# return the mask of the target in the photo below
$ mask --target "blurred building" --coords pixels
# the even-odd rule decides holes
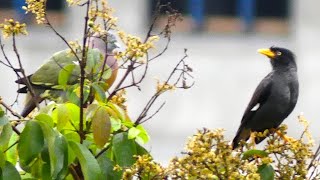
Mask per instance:
[[[183,32],[198,31],[211,32],[230,33],[243,31],[265,33],[277,33],[286,34],[289,30],[288,24],[290,17],[291,7],[288,0],[270,0],[266,1],[246,0],[189,0],[185,1],[173,0],[161,0],[162,3],[166,3],[170,2],[174,8],[178,9],[183,15],[185,20],[177,25],[177,31]],[[138,32],[146,26],[150,20],[157,0],[147,1],[149,0],[121,1],[110,0],[109,3],[119,12],[126,12],[126,14],[117,14],[122,22],[136,22],[131,24],[125,23],[121,24],[131,31]],[[79,17],[78,15],[79,11],[66,12],[66,4],[64,0],[47,0],[47,7],[49,11],[49,16],[53,23],[63,25],[65,23],[69,24],[73,20],[69,18],[73,18]],[[24,4],[24,0],[0,0],[0,18],[7,17],[13,17],[24,20],[23,16],[23,12],[20,7]],[[125,11],[121,11],[121,9],[129,9]],[[161,13],[165,14],[165,10]],[[127,11],[131,9],[133,11]]]

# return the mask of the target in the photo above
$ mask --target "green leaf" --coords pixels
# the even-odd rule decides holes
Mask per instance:
[[[46,179],[50,180],[48,179],[52,179],[50,172],[51,172],[50,165],[50,163],[43,163],[42,166],[42,172],[41,176],[43,176],[40,178],[45,180]]]
[[[102,78],[105,80],[109,79],[111,77],[112,73],[112,69],[111,68],[107,66],[107,63],[104,71],[102,75]]]
[[[7,161],[6,160],[5,165],[2,169],[1,167],[0,179],[4,179],[4,180],[8,179],[13,180],[20,180],[21,178],[19,173],[15,167],[14,165]]]
[[[121,179],[122,172],[120,171],[114,171],[113,169],[115,165],[115,163],[108,158],[105,154],[103,154],[97,158],[100,167],[102,171],[103,177],[106,179]]]
[[[64,128],[69,121],[70,119],[70,115],[67,108],[65,104],[61,104],[56,107],[56,109],[52,112],[57,115],[53,117],[55,118],[57,125],[57,129],[60,131]]]
[[[63,177],[67,174],[68,166],[68,146],[67,142],[64,137],[65,136],[60,135],[58,136],[56,136],[53,146],[49,145],[49,153],[50,151],[50,150],[54,152],[54,156],[51,156],[50,161],[50,165],[52,170],[51,172],[53,179],[63,179]],[[50,149],[55,148],[52,150]]]
[[[65,66],[60,70],[58,80],[58,84],[61,85],[67,85],[68,82],[71,75],[72,75],[73,69],[77,66],[74,64],[69,64]]]
[[[0,107],[0,117],[4,116],[5,114],[4,110]]]
[[[264,165],[260,165],[258,168],[258,171],[256,171],[260,174],[261,180],[274,180],[274,176],[275,172],[273,168],[270,164],[262,164]]]
[[[139,129],[135,127],[131,127],[128,132],[128,139],[133,139],[139,135],[140,134],[141,130],[139,130]]]
[[[97,83],[93,83],[92,86],[95,91],[95,95],[96,99],[100,102],[106,102],[106,97],[105,90]]]
[[[137,151],[137,155],[141,155],[139,156],[143,155],[148,154],[150,155],[150,153],[142,146],[138,143],[136,142]]]
[[[127,132],[124,132],[114,135],[112,143],[113,144],[112,149],[115,156],[116,162],[116,164],[120,165],[122,167],[126,166],[127,167],[133,165],[135,161],[135,159],[133,156],[137,154],[136,144],[135,144],[134,140],[130,139],[128,139],[128,134]]]
[[[42,129],[44,133],[45,138],[48,144],[48,148],[50,160],[50,165],[51,175],[53,179],[63,179],[67,172],[68,164],[68,145],[66,139],[65,141],[65,137],[60,134],[53,129],[48,125],[44,123],[40,123]]]
[[[0,116],[0,126],[1,126],[5,125],[9,123],[9,121],[8,117],[3,114],[4,115]]]
[[[262,150],[252,149],[251,150],[245,151],[242,155],[242,159],[244,160],[255,157],[267,157],[268,155],[268,153]]]
[[[12,133],[12,128],[10,123],[7,124],[2,127],[2,130],[0,136],[0,149],[4,150],[4,149],[8,147],[8,144],[10,140]]]
[[[82,144],[71,141],[69,141],[69,144],[73,151],[76,155],[80,163],[82,172],[83,172],[84,178],[84,179],[89,180],[96,180],[103,179],[101,170],[97,161],[90,151],[83,145]]]
[[[17,162],[18,155],[17,154],[17,144],[15,145],[12,144],[16,143],[19,138],[19,136],[15,133],[13,133],[10,139],[9,144],[8,146],[12,146],[11,148],[6,151],[6,157],[7,161],[8,161],[13,164],[16,164]]]
[[[76,130],[72,124],[75,125],[76,129],[79,125],[80,117],[80,108],[76,105],[72,103],[67,103],[63,104],[59,104],[52,114],[53,119],[57,124],[57,129],[60,131],[64,130],[62,129]]]
[[[46,124],[53,128],[54,125],[52,117],[47,114],[41,113],[39,114],[35,117],[35,120],[37,120]]]
[[[3,152],[1,150],[0,153],[0,169],[5,166],[5,164],[6,160]]]
[[[123,121],[125,121],[122,123],[128,123],[128,126],[126,127],[130,127],[129,128],[133,126],[135,124],[133,123],[129,120],[128,120],[126,116],[126,112],[121,108],[115,104],[108,102],[107,105],[109,107],[116,113],[116,117],[118,117]]]
[[[114,117],[110,117],[110,119],[113,133],[115,131],[119,131],[117,130],[121,129],[121,120],[113,118]]]
[[[102,148],[106,143],[108,140],[110,136],[111,130],[111,124],[110,119],[108,113],[104,107],[99,107],[92,118],[92,127],[94,140],[98,147]]]
[[[98,49],[89,49],[87,53],[87,58],[86,71],[89,75],[90,74],[98,72],[99,69],[102,65],[102,59],[103,57],[101,53]]]
[[[64,135],[64,137],[65,137],[67,141],[73,141],[79,143],[80,143],[80,137],[78,133],[75,132],[71,132]],[[69,165],[75,160],[76,156],[72,150],[68,150],[68,165]],[[69,149],[71,149],[70,145],[68,144]]]
[[[137,135],[136,140],[139,142],[143,144],[147,143],[150,139],[150,138],[146,130],[142,125],[138,125],[136,128],[140,130],[140,133]]]
[[[42,163],[43,163],[41,159],[39,158],[37,158],[33,163],[32,161],[32,166],[30,167],[30,171],[33,177],[40,179],[40,178],[42,174]]]
[[[27,122],[25,127],[20,135],[19,143],[17,147],[18,151],[20,164],[21,168],[22,168],[27,171],[27,169],[28,165],[38,157],[39,153],[43,150],[44,144],[44,138],[42,130],[38,122],[33,120]]]

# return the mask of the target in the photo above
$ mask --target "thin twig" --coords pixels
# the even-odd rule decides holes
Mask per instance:
[[[161,105],[152,115],[145,119],[139,122],[139,124],[141,124],[151,119],[157,114],[158,114],[160,110],[164,107],[165,103],[166,102],[162,103]]]
[[[29,79],[26,74],[24,69],[22,63],[19,52],[18,51],[16,43],[15,34],[13,34],[13,48],[17,58],[19,64],[20,72],[22,73],[23,77],[25,80],[26,85],[29,91],[31,96],[32,96],[32,100],[33,100],[37,108],[39,108],[39,104],[37,100],[36,95]]]
[[[84,138],[85,140],[84,121],[84,109],[85,105],[84,98],[84,91],[85,75],[85,71],[87,56],[87,51],[86,44],[87,42],[88,28],[89,12],[90,0],[86,1],[86,11],[85,22],[83,38],[83,42],[82,57],[80,63],[80,120],[79,129],[80,143],[83,143]]]

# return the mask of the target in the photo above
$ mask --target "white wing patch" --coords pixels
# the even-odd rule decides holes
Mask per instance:
[[[260,103],[258,103],[250,110],[253,111],[257,111],[260,107]]]

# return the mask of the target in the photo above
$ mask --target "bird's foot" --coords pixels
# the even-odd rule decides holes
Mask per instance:
[[[282,133],[280,132],[282,131],[277,130],[276,132],[279,137],[283,139],[285,143],[290,143],[294,141],[295,139]]]

